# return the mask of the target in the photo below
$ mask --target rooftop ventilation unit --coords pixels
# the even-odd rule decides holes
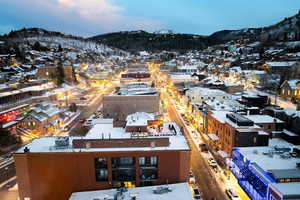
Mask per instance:
[[[62,137],[57,137],[55,140],[55,147],[62,148],[68,147],[69,145],[69,137],[67,136],[60,136]]]
[[[159,186],[161,187],[157,187],[153,192],[155,194],[163,194],[168,193],[173,191],[167,186]]]
[[[228,113],[230,114],[226,114],[226,117],[234,123],[238,125],[239,126],[253,126],[254,124],[254,122],[243,116],[235,113]]]

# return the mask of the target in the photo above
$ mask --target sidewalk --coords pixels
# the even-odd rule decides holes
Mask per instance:
[[[192,141],[196,146],[199,152],[204,159],[205,157],[207,167],[209,168],[209,175],[215,179],[219,187],[224,191],[231,188],[235,190],[238,194],[241,199],[246,200],[250,200],[250,199],[247,195],[240,187],[237,182],[232,181],[234,178],[231,173],[229,174],[230,178],[225,175],[226,173],[227,175],[227,169],[221,168],[217,162],[217,169],[215,172],[208,161],[209,158],[214,158],[212,159],[216,160],[209,150],[206,154],[206,152],[202,152],[198,144],[205,143],[201,138],[203,133],[198,132],[192,125],[187,126],[182,117],[178,112],[178,111],[174,105],[176,105],[180,107],[180,105],[176,104],[177,103],[172,100],[171,100],[179,118],[184,125],[189,134],[192,139]]]

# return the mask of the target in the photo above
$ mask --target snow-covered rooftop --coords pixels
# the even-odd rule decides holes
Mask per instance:
[[[157,188],[162,186],[153,186],[143,187],[129,188],[127,192],[125,192],[123,200],[131,200],[134,195],[138,198],[136,199],[147,200],[193,200],[193,197],[190,189],[188,183],[179,183],[175,184],[172,184],[164,185],[164,187],[168,187],[171,191],[166,193],[160,194],[155,194],[154,192]],[[84,192],[79,192],[73,193],[69,199],[70,200],[87,200],[104,199],[108,197],[109,197],[113,198],[117,191],[116,189],[111,189],[107,190],[92,191]]]
[[[33,86],[27,87],[21,89],[10,91],[0,93],[0,97],[8,96],[17,94],[25,92],[33,91],[37,91],[46,90],[54,87],[54,84],[52,83],[45,83],[45,84]]]
[[[249,119],[255,123],[285,123],[282,120],[272,117],[268,115],[245,115],[245,117]]]
[[[199,79],[195,76],[193,76],[188,74],[184,74],[176,73],[177,74],[172,74],[171,77],[172,80],[175,81],[189,80],[190,81],[196,81]]]
[[[154,120],[154,118],[155,118],[153,114],[142,112],[138,112],[127,116],[126,121],[127,121],[126,126],[147,126],[148,122],[148,120]]]
[[[297,168],[296,164],[300,162],[300,158],[294,157],[284,157],[282,153],[276,153],[276,151],[274,147],[283,148],[291,148],[296,147],[300,148],[300,146],[295,146],[284,141],[282,139],[276,138],[276,140],[272,139],[270,142],[269,146],[259,147],[258,146],[252,147],[239,147],[239,152],[241,152],[246,158],[252,162],[254,162],[265,171],[272,170],[292,169],[296,169]]]
[[[293,80],[289,80],[288,83],[292,90],[293,89],[300,89],[300,79],[291,79]]]
[[[113,127],[113,123],[104,123],[102,124],[96,124],[88,133],[85,137],[69,137],[70,145],[69,147],[63,149],[55,148],[55,141],[57,137],[45,137],[37,138],[33,140],[22,148],[16,151],[16,153],[23,153],[25,146],[29,148],[31,153],[38,153],[61,152],[103,152],[126,151],[152,151],[175,150],[190,150],[188,143],[184,136],[178,131],[176,135],[171,135],[165,136],[167,135],[158,136],[160,135],[152,136],[146,136],[143,138],[164,138],[169,137],[169,145],[164,147],[160,146],[152,147],[139,147],[117,148],[91,148],[85,149],[73,148],[71,145],[73,140],[77,139],[100,139],[98,140],[105,139],[132,139],[131,133],[125,132],[125,129]]]
[[[283,195],[291,195],[289,196],[298,195],[296,196],[300,195],[300,191],[299,190],[300,186],[300,182],[292,182],[290,183],[273,183],[272,182],[271,187],[273,187]]]
[[[295,62],[297,61],[286,61],[282,62],[266,62],[266,64],[270,65],[268,66],[277,67],[289,67],[297,63]]]

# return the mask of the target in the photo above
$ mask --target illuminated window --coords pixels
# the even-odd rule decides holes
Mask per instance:
[[[107,181],[108,179],[108,177],[107,162],[106,158],[95,158],[95,169],[96,181]]]

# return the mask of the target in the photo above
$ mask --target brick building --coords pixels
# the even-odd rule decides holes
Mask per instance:
[[[268,146],[269,134],[265,132],[258,126],[254,124],[254,122],[248,119],[241,115],[225,111],[211,111],[208,116],[208,136],[210,140],[210,144],[215,150],[219,151],[223,151],[229,156],[231,156],[233,147],[261,146]]]
[[[122,182],[135,186],[144,186],[187,182],[190,166],[190,149],[187,141],[183,135],[179,132],[179,128],[173,123],[174,128],[170,129],[170,124],[163,125],[163,129],[156,129],[153,127],[148,127],[148,131],[143,133],[144,137],[135,136],[121,128],[114,128],[112,124],[96,124],[84,138],[76,137],[47,137],[35,139],[29,144],[15,152],[14,157],[16,165],[18,183],[20,199],[24,200],[29,197],[32,200],[65,200],[74,192],[94,190],[107,189],[119,186]],[[153,130],[159,130],[154,133]]]
[[[104,96],[103,99],[103,114],[105,118],[113,118],[114,120],[123,121],[125,120],[127,115],[138,112],[157,113],[159,112],[159,106],[160,96],[157,94],[153,95],[112,95]]]
[[[56,65],[52,65],[48,66],[39,66],[38,68],[37,77],[40,79],[50,79],[56,77],[58,73],[58,66]],[[66,65],[68,66],[63,66],[64,71],[65,79],[66,80],[70,82],[73,82],[75,78],[75,73],[74,75],[73,67],[70,65]]]

